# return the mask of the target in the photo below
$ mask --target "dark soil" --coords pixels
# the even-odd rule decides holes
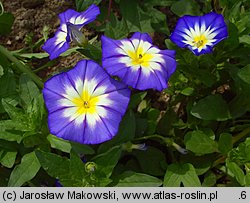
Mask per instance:
[[[43,37],[42,32],[44,26],[48,26],[50,29],[50,33],[54,33],[57,27],[59,26],[60,22],[58,18],[58,14],[67,9],[74,7],[74,0],[3,0],[3,5],[6,12],[10,12],[14,15],[15,19],[11,32],[8,36],[0,38],[0,42],[10,50],[17,50],[25,47],[25,36],[29,35],[33,35],[33,41],[35,42],[39,39]]]

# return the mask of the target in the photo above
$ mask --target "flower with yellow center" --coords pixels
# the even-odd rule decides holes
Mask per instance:
[[[51,133],[61,138],[86,144],[95,144],[103,142],[110,139],[116,135],[121,119],[125,112],[129,101],[130,91],[125,85],[113,79],[106,73],[104,69],[94,62],[89,60],[81,60],[74,68],[67,72],[59,74],[46,81],[43,91],[44,100],[49,113],[48,118],[48,124]]]
[[[212,48],[218,43],[224,39],[228,36],[227,27],[225,23],[222,15],[212,12],[203,16],[185,16],[181,17],[178,21],[175,29],[171,35],[170,39],[181,48],[185,48],[186,47],[190,49],[194,54],[199,55],[208,53],[212,52]]]
[[[102,62],[103,66],[111,76],[118,76],[124,83],[136,89],[142,90],[149,89],[155,89],[161,91],[167,87],[168,80],[171,75],[175,70],[176,66],[175,55],[175,51],[171,50],[161,50],[157,47],[153,45],[151,37],[147,34],[137,32],[129,39],[115,40],[102,36],[102,43],[103,57]]]

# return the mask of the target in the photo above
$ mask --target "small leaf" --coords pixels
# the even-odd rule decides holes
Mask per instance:
[[[238,73],[238,75],[242,80],[248,84],[250,84],[250,65],[248,65],[246,66],[241,69],[240,70]]]
[[[51,147],[62,151],[68,153],[70,153],[71,149],[71,145],[70,142],[59,138],[53,135],[49,134],[47,137],[47,139],[50,143]]]
[[[34,178],[40,168],[40,164],[36,156],[35,152],[30,152],[32,153],[25,154],[22,158],[21,163],[15,167],[10,176],[10,178],[8,184],[9,187],[17,187],[21,186],[26,182]]]
[[[126,172],[122,174],[116,187],[158,187],[162,185],[162,181],[156,177],[145,174],[132,172]]]
[[[246,140],[244,142],[240,143],[238,147],[237,148],[233,148],[229,153],[229,160],[233,162],[235,162],[241,165],[242,164],[244,164],[250,162],[250,138],[246,138]]]
[[[228,159],[226,162],[226,165],[227,167],[234,176],[240,185],[243,186],[245,185],[245,175],[243,171],[236,163],[232,162],[231,163]]]
[[[218,148],[221,153],[226,154],[233,148],[232,135],[228,133],[222,133],[220,136],[218,144]]]
[[[138,92],[140,93],[133,94],[131,97],[130,102],[128,108],[132,109],[137,107],[142,100],[144,99],[147,94],[147,92]]]
[[[40,95],[40,93],[38,87],[36,85],[30,78],[27,74],[22,74],[20,77],[19,83],[20,89],[20,96],[22,100],[26,107],[31,104],[32,101]]]
[[[177,164],[172,164],[168,166],[167,171],[164,178],[164,183],[162,184],[166,187],[179,187],[182,182],[184,186],[187,187],[200,187],[201,185],[200,181],[195,171],[195,169],[192,164],[187,163],[183,164],[179,164],[175,163]]]
[[[122,149],[121,148],[122,147],[118,146],[111,148],[110,150],[102,154],[100,154],[91,160],[97,164],[97,169],[100,174],[105,174],[106,178],[109,178],[111,175],[114,168],[118,162],[119,158],[120,158]]]
[[[190,87],[186,87],[188,88],[183,89],[180,93],[186,96],[189,96],[193,94],[194,90],[194,88]]]
[[[182,0],[180,1],[176,1],[176,2],[172,4],[171,9],[172,12],[179,16],[188,15],[192,15],[196,16],[200,14],[200,7],[198,3],[196,1],[192,0]]]
[[[15,162],[17,153],[16,151],[13,152],[9,151],[11,152],[6,152],[2,158],[0,162],[2,165],[8,168],[12,168]]]
[[[216,175],[212,172],[209,171],[207,174],[205,174],[204,180],[202,184],[202,187],[211,187],[215,186],[216,182]]]
[[[18,54],[20,53],[15,53],[15,55],[17,55],[19,57],[28,58],[29,59],[33,58],[42,59],[47,57],[50,55],[47,53],[22,53]]]
[[[22,109],[16,107],[10,104],[6,99],[2,99],[2,104],[5,110],[8,114],[11,119],[15,121],[23,122],[27,122],[28,119],[24,112],[23,113]]]
[[[223,121],[227,120],[231,118],[228,106],[226,102],[223,99],[221,95],[210,95],[202,99],[192,107],[191,112],[192,115],[200,119],[209,120]]]
[[[198,130],[190,132],[189,132],[185,135],[184,140],[186,146],[186,150],[187,149],[193,152],[198,155],[202,155],[211,153],[216,152],[218,151],[217,147],[217,143],[213,140],[207,135],[202,131]]]
[[[14,132],[2,131],[0,129],[0,139],[2,139],[8,141],[17,141],[15,142],[20,143],[22,139],[22,133],[18,132]]]
[[[250,173],[248,172],[245,177],[245,186],[248,187],[250,186]]]
[[[2,65],[0,65],[0,79],[2,75],[3,76],[4,75],[4,71]]]
[[[0,17],[0,27],[1,27],[0,31],[0,35],[8,35],[11,31],[12,26],[14,21],[14,16],[10,13],[3,13]]]

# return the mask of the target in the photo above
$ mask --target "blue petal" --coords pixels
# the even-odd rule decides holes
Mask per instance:
[[[213,47],[209,46],[205,46],[207,47],[203,48],[199,53],[198,49],[192,49],[192,47],[188,47],[195,55],[199,56],[199,55],[211,53],[213,51]]]
[[[74,25],[77,25],[79,29],[83,26],[95,20],[96,18],[100,13],[99,7],[93,4],[87,10],[83,12],[78,12],[74,10],[70,9],[60,14],[59,15],[60,20],[61,24],[67,24],[68,22]]]
[[[130,39],[130,40],[135,39],[136,39],[149,42],[150,44],[154,43],[152,41],[152,39],[149,34],[145,33],[135,32],[131,38]]]
[[[78,16],[85,17],[83,18],[87,19],[85,23],[83,25],[87,24],[95,20],[98,15],[100,14],[100,10],[99,7],[93,4],[87,9],[87,10],[79,14],[81,15]]]
[[[52,60],[60,56],[60,54],[64,52],[68,49],[69,49],[70,45],[68,41],[67,40],[67,33],[64,32],[60,30],[58,30],[53,38],[48,39],[42,47],[48,54],[49,52],[50,57],[48,57]],[[65,36],[65,39],[62,38],[61,40],[60,36],[61,35]]]
[[[59,14],[60,22],[61,24],[65,24],[71,20],[69,19],[75,19],[80,13],[72,9],[70,9],[66,10],[66,11]]]

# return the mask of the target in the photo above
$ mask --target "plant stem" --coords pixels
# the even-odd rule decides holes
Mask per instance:
[[[0,53],[7,57],[11,62],[13,62],[20,71],[27,74],[41,89],[43,87],[43,83],[41,79],[42,78],[40,78],[35,74],[25,65],[20,62],[17,58],[13,56],[11,52],[9,51],[4,47],[0,45]]]
[[[235,136],[233,138],[233,142],[232,140],[233,144],[234,144],[240,140],[241,139],[248,135],[250,132],[250,127],[248,128],[247,128]],[[217,160],[214,161],[213,166],[214,167],[220,164],[225,162],[226,156],[222,155],[224,156],[220,156]]]
[[[112,0],[109,0],[108,12],[106,20],[107,23],[109,20],[110,15],[111,11],[112,4]]]
[[[248,135],[250,132],[250,127],[248,128],[247,128],[235,136],[233,138],[233,144],[234,144],[244,137]]]

